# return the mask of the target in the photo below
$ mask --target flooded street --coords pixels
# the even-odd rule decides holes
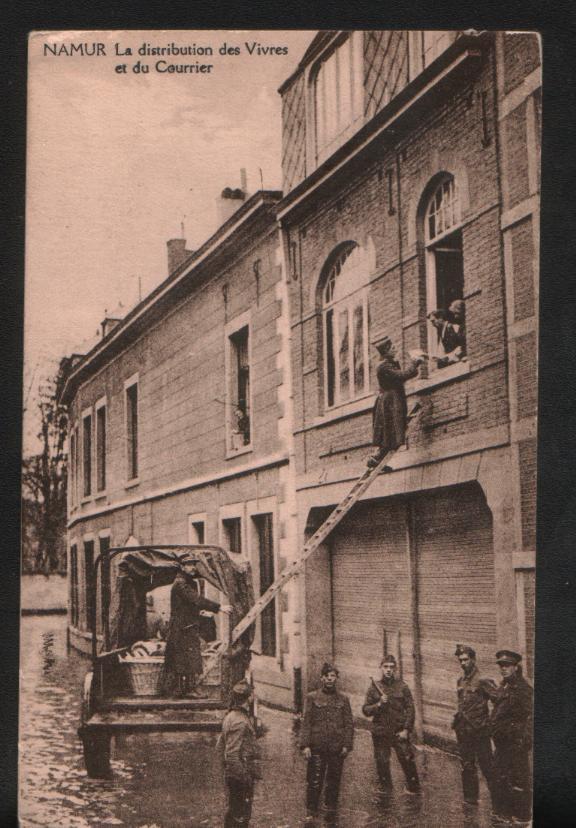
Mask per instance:
[[[21,696],[20,825],[48,828],[121,825],[142,828],[176,828],[180,826],[222,826],[225,798],[215,734],[142,735],[119,738],[113,744],[111,780],[88,780],[76,731],[79,723],[80,689],[89,661],[75,651],[66,652],[66,616],[27,616],[22,619],[22,687]],[[354,751],[346,763],[341,791],[339,828],[410,826],[432,828],[485,828],[490,825],[489,804],[485,791],[479,808],[468,812],[461,800],[459,764],[455,758],[430,749],[418,750],[418,763],[424,793],[419,797],[405,795],[396,760],[392,760],[396,795],[384,806],[376,796],[370,736],[363,730],[357,730]],[[304,762],[293,740],[290,715],[260,708],[262,717],[269,730],[261,742],[264,779],[257,784],[251,827],[258,828],[292,828],[304,822]]]

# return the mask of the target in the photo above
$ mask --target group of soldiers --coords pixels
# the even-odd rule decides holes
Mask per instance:
[[[522,674],[521,655],[511,650],[500,650],[495,654],[502,678],[500,685],[479,675],[474,648],[458,644],[455,653],[463,673],[457,682],[457,711],[453,723],[461,759],[463,796],[467,809],[477,807],[479,796],[478,766],[484,775],[491,797],[494,822],[501,825],[528,823],[531,810],[531,779],[532,689]],[[315,825],[319,817],[322,793],[325,825],[335,825],[341,780],[346,757],[353,750],[354,722],[349,698],[337,689],[339,673],[334,665],[325,662],[321,671],[319,688],[308,694],[299,739],[300,748],[307,763],[306,786],[306,824]],[[407,684],[396,676],[397,662],[392,654],[382,659],[380,679],[370,681],[362,711],[371,721],[371,733],[380,795],[385,798],[392,793],[391,754],[393,748],[405,777],[405,794],[418,795],[421,789],[413,742],[415,710],[412,694]],[[243,681],[233,687],[230,709],[223,722],[222,744],[228,799],[225,828],[249,825],[255,779],[259,777],[255,727],[250,715],[252,692],[250,685]]]

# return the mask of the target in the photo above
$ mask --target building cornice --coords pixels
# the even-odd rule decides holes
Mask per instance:
[[[81,522],[101,516],[128,507],[159,499],[216,483],[220,483],[227,480],[270,468],[285,465],[290,461],[287,454],[283,452],[278,452],[247,464],[233,467],[222,472],[183,480],[170,486],[155,489],[139,497],[126,498],[103,506],[84,511],[69,518],[67,525],[69,530]]]

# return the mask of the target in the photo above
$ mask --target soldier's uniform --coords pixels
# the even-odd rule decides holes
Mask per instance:
[[[479,795],[478,764],[486,780],[491,794],[493,787],[493,757],[489,726],[489,714],[488,701],[496,686],[491,680],[481,677],[478,669],[474,664],[473,669],[467,674],[462,675],[457,682],[457,690],[458,710],[452,723],[459,747],[462,769],[462,782],[464,798],[469,803],[477,803]],[[466,653],[475,661],[475,653],[471,648],[458,645],[455,655]]]
[[[530,754],[532,742],[533,690],[518,668],[518,672],[511,676],[504,678],[492,697],[493,708],[490,720],[490,729],[495,747],[494,761],[495,769],[495,809],[499,815],[506,817],[514,817],[522,821],[529,821],[531,812],[532,779]],[[509,650],[502,650],[497,653],[497,662],[519,664],[522,656]]]
[[[308,817],[313,818],[318,815],[321,792],[324,787],[324,802],[326,810],[326,821],[330,822],[336,815],[344,758],[341,753],[343,748],[350,752],[353,746],[353,718],[349,698],[335,689],[328,691],[322,688],[308,694],[300,735],[300,748],[310,748],[312,755],[308,761],[307,774],[306,806]]]
[[[420,790],[419,779],[415,761],[415,756],[410,737],[414,727],[415,711],[412,695],[408,685],[393,675],[390,680],[383,679],[377,682],[371,682],[366,694],[365,702],[362,709],[365,716],[373,718],[371,726],[374,754],[379,780],[383,791],[391,791],[392,783],[390,766],[391,750],[394,749],[405,776],[408,791],[415,793]],[[404,730],[408,731],[408,738],[400,739],[398,734]],[[381,705],[382,693],[387,697],[387,701]]]
[[[228,796],[228,805],[223,828],[236,828],[249,825],[251,815],[255,779],[259,778],[258,762],[259,758],[255,729],[248,712],[240,705],[251,696],[251,687],[244,681],[234,686],[232,693],[232,706],[224,718],[220,740],[223,755],[224,773]]]

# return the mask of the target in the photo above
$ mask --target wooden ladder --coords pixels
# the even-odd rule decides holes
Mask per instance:
[[[286,583],[302,571],[305,563],[352,508],[362,495],[379,475],[397,450],[393,450],[383,456],[374,468],[368,468],[356,482],[340,503],[335,507],[326,520],[316,531],[304,546],[300,558],[287,566],[269,587],[256,601],[250,610],[242,619],[232,631],[229,645],[235,643],[239,638],[255,621],[259,615],[274,598]],[[412,420],[420,409],[421,405],[417,402],[407,416],[407,424]],[[208,658],[200,683],[204,677],[213,666],[213,662]],[[218,651],[214,659],[226,652],[227,646]]]

